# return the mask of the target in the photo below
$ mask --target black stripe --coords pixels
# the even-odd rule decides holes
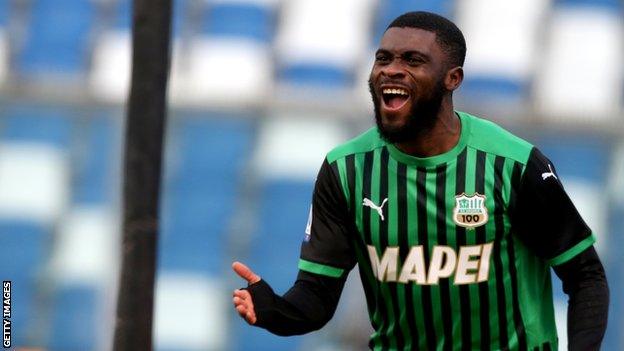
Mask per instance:
[[[549,342],[544,342],[546,343],[542,344],[542,350],[545,351],[551,351],[551,346]]]
[[[402,163],[398,163],[397,170],[397,183],[398,209],[397,214],[399,253],[402,262],[404,262],[409,252],[408,229],[408,217],[407,210],[408,206],[407,201],[408,197],[407,190],[407,166]],[[406,284],[404,287],[406,317],[407,323],[412,340],[411,349],[419,349],[419,338],[420,334],[416,326],[415,313],[418,313],[414,306],[413,295],[414,284]]]
[[[490,327],[489,294],[489,285],[487,280],[478,284],[479,293],[480,323],[480,335],[481,349],[484,350],[490,350],[491,346]],[[485,195],[485,167],[486,153],[478,149],[476,154],[475,187],[475,191],[481,195]],[[476,245],[484,244],[486,241],[486,235],[485,224],[476,228]]]
[[[396,341],[397,349],[403,349],[405,345],[404,337],[399,323],[401,311],[401,307],[398,304],[398,291],[396,282],[387,282],[388,289],[393,297],[390,302],[394,312],[395,320],[392,333]],[[380,206],[384,199],[388,198],[388,162],[389,154],[387,148],[384,147],[381,151],[380,164],[380,178],[379,201]],[[378,217],[380,242],[380,246],[382,249],[388,246],[389,205],[389,204],[383,207],[385,220],[381,222],[381,217]]]
[[[348,203],[349,209],[353,218],[355,218],[355,198],[356,200],[355,191],[355,156],[356,155],[352,154],[345,157],[345,161],[347,178],[347,183],[350,196],[349,195]]]
[[[447,212],[446,201],[446,172],[447,168],[446,164],[441,164],[436,169],[436,186],[437,238],[438,245],[447,245],[447,233],[446,216]],[[451,306],[449,279],[441,279],[439,283],[440,289],[441,304],[443,328],[444,327],[443,350],[452,350],[452,339]]]
[[[364,154],[363,177],[363,197],[371,199],[371,184],[373,168],[373,163],[374,151],[370,151]],[[380,313],[382,321],[379,327],[381,333],[380,337],[383,349],[387,349],[389,345],[387,335],[388,319],[384,299],[381,292],[378,292],[375,304],[376,309],[378,309]],[[365,240],[365,244],[372,245],[372,238],[370,228],[371,208],[367,206],[363,206],[362,215],[362,224]],[[379,290],[379,283],[376,282],[377,286]]]
[[[461,322],[462,330],[462,350],[471,350],[471,344],[472,340],[471,331],[471,314],[469,290],[468,285],[459,285],[460,297]],[[457,156],[456,169],[456,176],[455,193],[458,194],[465,192],[466,164],[466,148]],[[456,226],[456,242],[458,247],[466,245],[466,229],[460,226]]]
[[[417,189],[417,215],[418,243],[423,246],[425,267],[429,266],[430,255],[429,254],[430,249],[428,237],[427,212],[426,205],[427,200],[426,187],[426,169],[419,169],[417,171],[416,187]],[[434,316],[432,307],[433,303],[431,296],[431,287],[423,284],[421,288],[422,305],[426,336],[427,336],[427,345],[429,350],[434,350],[437,342],[435,334],[433,319]]]
[[[509,267],[512,289],[512,297],[513,315],[517,337],[518,337],[519,349],[523,350],[527,349],[527,344],[525,330],[520,311],[519,305],[518,290],[517,273],[515,265],[515,254],[513,237],[508,240],[507,250],[510,262]],[[520,185],[521,169],[521,164],[515,161],[512,174],[512,182],[510,198],[512,204],[515,200],[517,187]]]
[[[499,327],[499,341],[501,349],[508,348],[509,339],[507,329],[508,321],[506,313],[506,301],[503,271],[501,245],[504,235],[504,210],[505,206],[502,194],[503,178],[503,170],[505,159],[497,155],[495,159],[494,170],[495,174],[494,179],[494,201],[495,205],[494,209],[495,237],[493,252],[493,256],[496,274],[497,304]]]

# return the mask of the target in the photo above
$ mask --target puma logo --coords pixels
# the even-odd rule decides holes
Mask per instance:
[[[542,173],[542,177],[544,181],[545,180],[550,177],[555,177],[553,178],[558,179],[556,175],[555,175],[553,170],[552,169],[550,164],[548,164],[548,169],[549,167],[550,172],[546,172]]]
[[[380,206],[378,206],[370,200],[364,197],[362,205],[370,207],[372,209],[376,210],[381,218],[382,221],[384,221],[383,208],[388,199],[386,198],[383,200]]]

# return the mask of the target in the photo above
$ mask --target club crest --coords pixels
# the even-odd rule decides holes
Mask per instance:
[[[455,197],[455,206],[453,212],[453,219],[456,224],[465,228],[472,229],[485,224],[488,220],[488,211],[485,205],[486,197],[487,196],[476,193],[469,196],[463,193]]]

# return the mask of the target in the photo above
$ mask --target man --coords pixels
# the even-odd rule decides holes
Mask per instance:
[[[234,291],[233,304],[247,322],[280,335],[302,334],[321,328],[333,315],[348,272],[358,263],[373,329],[369,344],[373,350],[554,350],[558,348],[551,289],[550,266],[562,280],[564,291],[570,296],[568,312],[568,339],[571,350],[598,350],[606,327],[609,294],[603,268],[593,247],[594,237],[566,194],[551,162],[535,147],[490,122],[453,109],[452,93],[462,83],[466,48],[462,32],[449,20],[427,12],[410,12],[392,21],[382,38],[368,82],[375,107],[376,127],[330,152],[321,167],[314,190],[311,218],[302,247],[297,282],[283,297],[275,294],[267,283],[241,263],[234,262],[233,270],[249,283],[248,288]]]

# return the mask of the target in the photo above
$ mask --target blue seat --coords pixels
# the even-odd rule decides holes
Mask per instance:
[[[159,252],[161,269],[186,270],[201,273],[219,274],[222,270],[223,252],[228,226],[234,213],[238,187],[242,174],[242,170],[250,156],[252,126],[249,121],[232,119],[208,119],[197,116],[189,116],[176,120],[170,127],[170,140],[175,141],[175,145],[170,148],[171,162],[167,164],[173,167],[166,171],[165,185],[163,189],[162,222],[162,236]]]
[[[211,36],[220,36],[249,39],[260,42],[268,43],[273,39],[274,25],[273,11],[271,7],[250,3],[217,3],[208,6],[202,25],[202,35]]]
[[[111,115],[96,115],[86,119],[78,126],[81,137],[78,152],[73,153],[77,156],[72,164],[73,170],[72,199],[73,204],[100,204],[109,203],[114,200],[115,192],[112,191],[115,160],[119,157],[114,154],[119,148],[114,145],[116,141],[121,142],[121,128]]]
[[[0,138],[6,141],[28,141],[45,143],[62,148],[68,148],[71,140],[71,116],[73,112],[69,109],[47,106],[11,105],[1,112],[0,125]]]
[[[354,78],[352,73],[342,68],[330,65],[300,63],[296,63],[281,68],[278,74],[279,81],[295,85],[303,85],[330,89],[333,88],[345,88],[350,87],[353,83]]]
[[[7,1],[1,1],[0,4],[0,27],[2,27],[6,25],[7,19],[9,16],[8,12],[9,8],[9,2]]]
[[[38,223],[22,220],[15,220],[1,219],[0,224],[0,276],[4,280],[10,280],[12,284],[12,307],[13,339],[14,345],[25,344],[29,337],[38,315],[35,310],[39,279],[48,258],[48,253],[50,249],[50,240],[51,233],[50,229]]]
[[[33,3],[33,9],[31,14],[30,25],[27,35],[25,46],[21,53],[18,65],[21,72],[27,74],[50,73],[80,73],[86,70],[88,55],[88,36],[94,17],[94,11],[93,2],[81,0],[40,0]]]
[[[615,15],[621,16],[622,4],[620,0],[555,0],[555,6],[576,6],[596,8],[603,8],[609,11],[613,11]]]
[[[93,350],[97,348],[98,334],[102,329],[98,322],[100,320],[100,316],[98,312],[101,301],[98,301],[98,296],[96,287],[76,285],[63,286],[54,293],[51,316],[52,324],[51,336],[48,343],[49,350],[57,351],[74,351]]]
[[[516,78],[501,76],[467,75],[456,94],[465,100],[475,102],[486,101],[494,98],[499,101],[506,101],[510,103],[519,103],[528,97],[529,89],[529,81]]]

